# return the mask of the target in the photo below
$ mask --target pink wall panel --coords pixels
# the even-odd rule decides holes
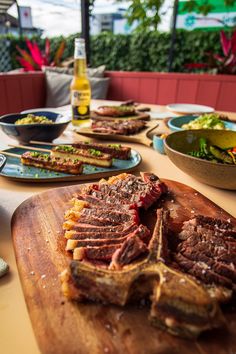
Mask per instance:
[[[46,95],[45,90],[46,85],[45,81],[45,77],[43,73],[26,73],[22,74],[0,74],[0,114],[8,113],[12,113],[19,112],[25,109],[40,107],[44,107]]]
[[[133,100],[137,102],[139,99],[139,89],[140,79],[138,78],[123,78],[122,95],[122,100]]]
[[[8,109],[10,113],[16,113],[20,111],[22,107],[22,99],[20,81],[15,77],[10,77],[8,81],[7,79],[5,82],[6,88],[7,101]]]
[[[110,80],[108,92],[108,99],[113,100],[122,100],[122,85],[123,79],[120,77],[110,77]]]
[[[172,79],[164,78],[159,80],[159,87],[156,98],[156,102],[154,102],[161,105],[165,105],[167,104],[176,102],[176,97],[178,81],[177,79]]]
[[[7,100],[6,96],[5,83],[2,81],[0,81],[0,115],[6,114],[7,112]]]
[[[158,85],[158,82],[159,80],[147,78],[141,78],[140,80],[139,91],[139,95],[138,102],[141,102],[153,104],[156,103],[156,97]]]
[[[216,109],[220,110],[231,111],[236,112],[236,84],[233,82],[222,82],[221,85],[219,92],[216,108]]]
[[[216,108],[218,95],[219,94],[220,82],[211,81],[207,80],[200,80],[199,83],[197,92],[196,103],[199,104],[208,105]]]
[[[111,78],[108,94],[108,99],[119,100],[124,100],[133,99],[138,102],[164,104],[178,102],[196,103],[209,105],[214,107],[219,110],[231,111],[236,112],[236,77],[224,75],[209,75],[170,73],[130,72],[106,72],[106,76]],[[43,73],[23,73],[19,74],[0,74],[0,114],[19,111],[32,108],[41,107],[45,106],[46,89],[45,77]]]
[[[198,80],[179,80],[178,85],[176,100],[176,102],[181,103],[195,103],[196,101],[198,85]]]
[[[32,85],[34,92],[34,94],[32,98],[32,101],[28,103],[29,108],[38,107],[45,107],[46,97],[46,82],[44,78],[40,77],[35,77],[32,81]],[[25,109],[27,109],[26,107]]]
[[[19,80],[22,94],[22,105],[23,109],[29,109],[33,107],[38,107],[35,105],[35,98],[34,100],[35,92],[33,85],[33,79],[29,77],[24,80],[21,79]]]

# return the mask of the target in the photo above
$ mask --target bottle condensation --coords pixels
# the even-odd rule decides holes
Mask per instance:
[[[72,124],[77,125],[87,121],[90,117],[90,111],[91,91],[90,84],[86,72],[86,58],[85,43],[84,39],[78,38],[75,39],[74,62],[74,76],[70,86],[71,92],[72,119]]]

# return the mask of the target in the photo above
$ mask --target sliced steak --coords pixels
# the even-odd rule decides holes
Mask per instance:
[[[125,265],[129,264],[142,254],[147,253],[148,249],[147,245],[138,237],[136,235],[132,235],[126,238],[126,239],[118,250],[116,250],[112,257],[112,261],[108,269],[119,270]]]
[[[107,119],[103,120],[102,119],[100,120],[92,121],[92,123],[91,127],[94,132],[104,133],[108,134],[129,135],[135,134],[142,130],[146,127],[146,122],[139,120],[129,120],[123,119],[125,120],[120,121],[109,119],[109,122]]]
[[[134,230],[129,233],[125,232],[127,233],[123,236],[121,237],[110,237],[106,234],[102,234],[101,237],[93,238],[89,238],[77,239],[73,237],[73,238],[67,241],[67,245],[73,245],[73,248],[69,247],[71,249],[75,248],[76,247],[83,247],[90,246],[88,247],[97,246],[101,246],[115,244],[121,244],[129,237],[133,236],[137,237],[138,236],[142,242],[148,243],[150,236],[150,232],[148,228],[143,225],[138,225]],[[67,248],[68,251],[68,246]]]
[[[194,250],[197,254],[201,253],[211,258],[213,257],[220,261],[225,259],[225,262],[228,263],[233,262],[233,260],[236,260],[236,252],[232,253],[225,253],[225,247],[216,245],[216,244],[204,241],[198,240],[195,237],[191,243],[189,239],[188,242],[186,242],[181,244],[177,247],[177,251],[181,253],[183,253],[187,250]]]
[[[189,248],[182,252],[180,253],[187,258],[197,262],[201,262],[207,264],[207,269],[210,269],[219,274],[231,279],[234,283],[236,280],[236,270],[228,265],[223,263],[224,262],[215,261],[215,260],[214,256],[208,256],[203,252],[197,252],[197,250],[196,249]]]
[[[87,239],[101,239],[105,237],[110,239],[114,239],[118,238],[123,237],[137,229],[138,225],[134,224],[130,224],[129,226],[123,228],[122,229],[123,225],[118,227],[121,229],[119,229],[115,227],[111,227],[105,228],[106,227],[96,228],[89,228],[90,231],[85,231],[84,228],[79,229],[78,231],[72,230],[73,234],[73,237],[68,237],[71,238],[80,240]]]
[[[184,270],[187,273],[194,276],[199,279],[204,283],[209,284],[217,284],[230,288],[232,288],[232,281],[229,279],[216,273],[208,268],[208,265],[205,263],[197,262],[190,259],[179,253],[178,254],[174,254],[174,259],[180,267],[180,269]]]
[[[79,247],[74,249],[73,254],[73,259],[81,261],[85,259],[92,260],[99,260],[103,261],[110,262],[111,259],[113,254],[120,246],[120,244],[116,244],[118,245],[108,245],[92,247]]]
[[[221,285],[236,290],[236,244],[235,233],[236,231],[233,225],[229,222],[199,215],[194,218],[184,222],[182,230],[179,234],[179,242],[172,256],[174,260],[180,268],[195,276],[206,284],[212,284]]]
[[[104,234],[108,232],[111,232],[115,234],[126,232],[129,232],[130,228],[137,227],[137,224],[133,222],[125,223],[121,225],[111,226],[113,225],[105,226],[96,226],[94,225],[77,222],[78,223],[74,223],[70,230],[73,230],[81,234],[89,232],[98,233],[104,232],[102,233]]]
[[[106,202],[106,204],[119,205],[130,205],[130,208],[136,208],[143,207],[146,209],[159,199],[162,194],[166,191],[165,185],[160,181],[158,177],[152,174],[146,174],[142,176],[146,181],[142,179],[132,175],[126,174],[122,174],[123,178],[118,178],[114,177],[110,179],[110,183],[102,183],[98,185],[93,185],[88,187],[84,192],[90,195],[94,198],[102,200]]]
[[[143,225],[141,225],[135,230],[129,234],[123,239],[121,243],[115,243],[115,244],[109,240],[101,245],[97,246],[92,246],[90,240],[88,240],[88,243],[81,247],[77,246],[77,242],[81,242],[76,240],[76,248],[74,249],[75,255],[74,259],[77,259],[79,253],[79,258],[80,260],[85,259],[92,259],[106,261],[111,260],[113,254],[116,250],[121,248],[126,239],[130,238],[139,238],[141,243],[150,236],[150,232],[148,228]],[[72,241],[74,240],[70,240],[68,241]],[[129,244],[132,244],[132,240],[131,243]],[[143,248],[144,250],[144,245]]]
[[[66,231],[65,236],[67,239],[67,250],[74,250],[74,259],[80,260],[84,259],[109,262],[112,258],[113,253],[119,249],[115,258],[114,264],[120,263],[120,266],[130,262],[140,254],[146,250],[150,237],[150,232],[144,225],[140,224],[139,217],[138,208],[142,207],[147,208],[157,201],[166,190],[165,185],[160,181],[158,177],[152,174],[142,174],[140,178],[130,174],[125,173],[118,176],[112,177],[107,181],[103,180],[99,183],[84,187],[77,195],[74,201],[74,206],[66,214],[67,219],[63,226]]]
[[[191,219],[183,224],[183,229],[179,236],[180,239],[186,239],[191,235],[192,231],[200,232],[201,234],[213,232],[215,236],[229,236],[233,238],[236,238],[236,230],[231,222],[224,221],[219,219],[207,217],[200,215],[199,215],[192,219]]]
[[[132,222],[138,222],[138,215],[136,211],[134,210],[130,210],[124,213],[125,212],[121,212],[118,210],[110,209],[106,209],[98,208],[100,209],[92,208],[84,208],[81,213],[81,217],[79,219],[80,222],[83,218],[88,220],[91,218],[96,218],[96,217],[100,219],[108,220],[112,223],[117,224],[119,224],[131,221]]]

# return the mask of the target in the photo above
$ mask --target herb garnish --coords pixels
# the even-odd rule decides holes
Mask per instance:
[[[119,150],[121,148],[121,144],[109,144],[108,147],[109,147]]]
[[[101,156],[102,155],[101,151],[94,149],[90,149],[88,150],[91,155],[96,156]]]
[[[55,149],[57,151],[72,152],[70,153],[76,152],[76,148],[73,147],[68,145],[58,145],[60,146],[56,146]]]

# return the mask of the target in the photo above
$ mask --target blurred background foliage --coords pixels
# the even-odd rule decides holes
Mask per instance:
[[[144,71],[167,72],[167,63],[170,44],[170,33],[160,33],[156,31],[136,33],[128,35],[116,35],[104,32],[96,36],[91,36],[91,66],[95,67],[105,63],[107,70]],[[211,52],[221,54],[221,48],[219,31],[204,32],[195,30],[190,32],[183,30],[177,30],[175,49],[175,54],[173,64],[173,71],[178,72],[188,72],[184,64],[199,62],[203,62],[207,60],[207,53]],[[51,48],[51,55],[54,56],[59,44],[62,40],[66,40],[66,46],[63,55],[64,60],[73,57],[74,45],[74,39],[80,35],[78,33],[65,38],[62,36],[50,38]],[[19,68],[20,66],[16,59],[17,54],[16,45],[23,49],[26,49],[25,39],[12,36],[3,37],[9,42],[12,61],[12,69]],[[43,50],[45,43],[45,39],[35,37],[31,39],[36,41],[41,49]],[[229,36],[233,32],[229,29]]]
[[[138,25],[134,31],[141,31],[149,29],[153,30],[157,30],[158,26],[161,21],[162,16],[166,15],[165,10],[163,13],[162,7],[165,1],[163,0],[132,0],[127,10],[126,17],[130,26],[138,20]],[[205,16],[215,8],[215,4],[212,1],[206,0],[199,1],[191,0],[187,0],[184,6],[184,10],[190,13],[192,12],[196,12]],[[224,0],[224,4],[226,9],[235,4],[236,0]],[[169,7],[177,6],[178,0],[173,0],[171,6]],[[125,0],[117,0],[117,2],[128,2]],[[90,0],[90,4],[95,2]],[[219,0],[215,0],[216,3]]]

